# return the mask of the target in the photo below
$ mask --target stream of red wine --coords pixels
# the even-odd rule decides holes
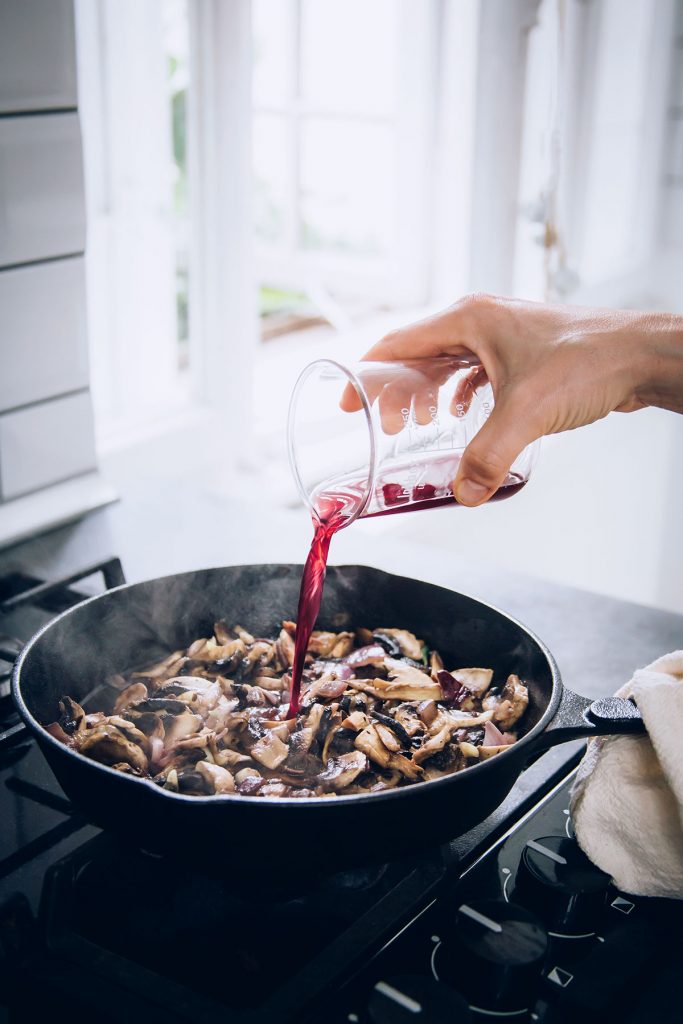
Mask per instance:
[[[313,502],[315,513],[313,517],[314,535],[304,568],[299,595],[290,702],[287,718],[295,717],[300,708],[300,688],[308,644],[320,609],[330,544],[333,535],[346,525],[353,516],[364,496],[364,483],[346,483],[341,486],[328,485],[315,494]],[[458,504],[449,488],[422,482],[407,488],[402,483],[380,482],[374,487],[380,501],[370,503],[359,518],[372,518],[397,513]],[[523,487],[526,481],[510,473],[504,483],[487,501],[496,501],[513,496]],[[456,474],[451,472],[450,479]]]

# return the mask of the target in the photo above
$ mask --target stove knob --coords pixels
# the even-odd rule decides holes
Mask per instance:
[[[512,1015],[522,1014],[534,1004],[548,945],[547,936],[540,922],[526,909],[502,900],[473,900],[461,905],[448,931],[448,936],[437,960],[439,974],[465,996],[472,1009],[481,1009],[488,1013]]]
[[[549,836],[528,841],[523,852],[515,884],[515,899],[531,907],[539,916],[551,935],[575,938],[592,936],[599,921],[611,879],[591,862],[572,838]]]
[[[469,1008],[464,999],[447,986],[427,976],[402,975],[378,981],[373,990],[368,1007],[369,1020],[374,1024],[419,1024],[423,1021],[427,1024],[471,1024],[472,1018]]]

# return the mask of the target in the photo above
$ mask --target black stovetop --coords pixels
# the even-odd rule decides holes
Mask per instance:
[[[466,836],[411,860],[314,880],[312,872],[302,869],[302,885],[292,891],[279,876],[276,852],[269,877],[255,875],[245,863],[238,888],[213,865],[200,870],[127,847],[83,821],[67,800],[5,697],[0,700],[0,1024],[30,1021],[43,1014],[75,1024],[95,1018],[103,1024],[202,1021],[266,1022],[465,1021],[472,1012],[462,1000],[468,980],[452,966],[464,956],[452,939],[450,919],[465,895],[470,905],[483,898],[517,898],[514,882],[525,836],[568,835],[566,779],[581,753],[580,743],[558,747],[529,767],[498,811]],[[577,962],[576,948],[558,950],[556,939],[535,971],[524,1012],[509,1019],[575,1020],[592,1014],[581,1002],[592,985],[590,970],[604,970],[604,948],[641,964],[643,976],[653,976],[652,958],[641,955],[644,935],[649,949],[661,949],[650,933],[664,927],[652,908],[657,901],[634,901],[608,890],[596,931],[605,932],[584,944]],[[15,556],[0,583],[0,656],[8,667],[16,647],[55,614],[105,582],[109,587],[120,580],[117,559],[79,573],[68,566],[64,585],[52,574],[47,584],[30,559]],[[543,613],[559,624],[568,618],[560,597],[578,593],[553,588],[554,604],[543,594]],[[653,643],[665,643],[680,621],[673,616],[648,619],[638,610],[637,623],[663,624]],[[612,926],[625,918],[618,899],[632,907],[635,939]],[[600,599],[604,617],[617,623],[619,609],[636,608]],[[616,683],[608,671],[587,692],[612,692]],[[660,990],[667,992],[667,957],[659,956]],[[611,981],[609,1010],[621,1004],[623,994]],[[474,1019],[491,1019],[491,1007],[478,1007]],[[553,646],[551,635],[532,621],[531,625]],[[658,1019],[625,1015],[624,1020]]]

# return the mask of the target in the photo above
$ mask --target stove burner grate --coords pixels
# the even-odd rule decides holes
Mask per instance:
[[[16,571],[0,576],[0,756],[9,746],[27,738],[27,730],[12,707],[10,693],[12,667],[24,644],[39,625],[44,625],[55,615],[79,603],[90,595],[72,586],[101,572],[107,590],[126,582],[119,558],[110,558],[53,581],[43,581],[32,575]]]

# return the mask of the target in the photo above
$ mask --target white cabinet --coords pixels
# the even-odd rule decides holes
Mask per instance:
[[[0,491],[4,500],[8,500],[50,484],[78,475],[94,468],[96,464],[91,400],[88,391],[49,401],[0,416]]]
[[[73,113],[0,118],[0,266],[4,266],[81,252],[85,243],[85,210],[81,142],[78,115]]]
[[[77,99],[74,17],[72,0],[0,0],[0,113],[8,113],[76,107]]]
[[[89,382],[85,305],[85,278],[83,257],[78,257],[0,271],[0,412],[87,387]]]

